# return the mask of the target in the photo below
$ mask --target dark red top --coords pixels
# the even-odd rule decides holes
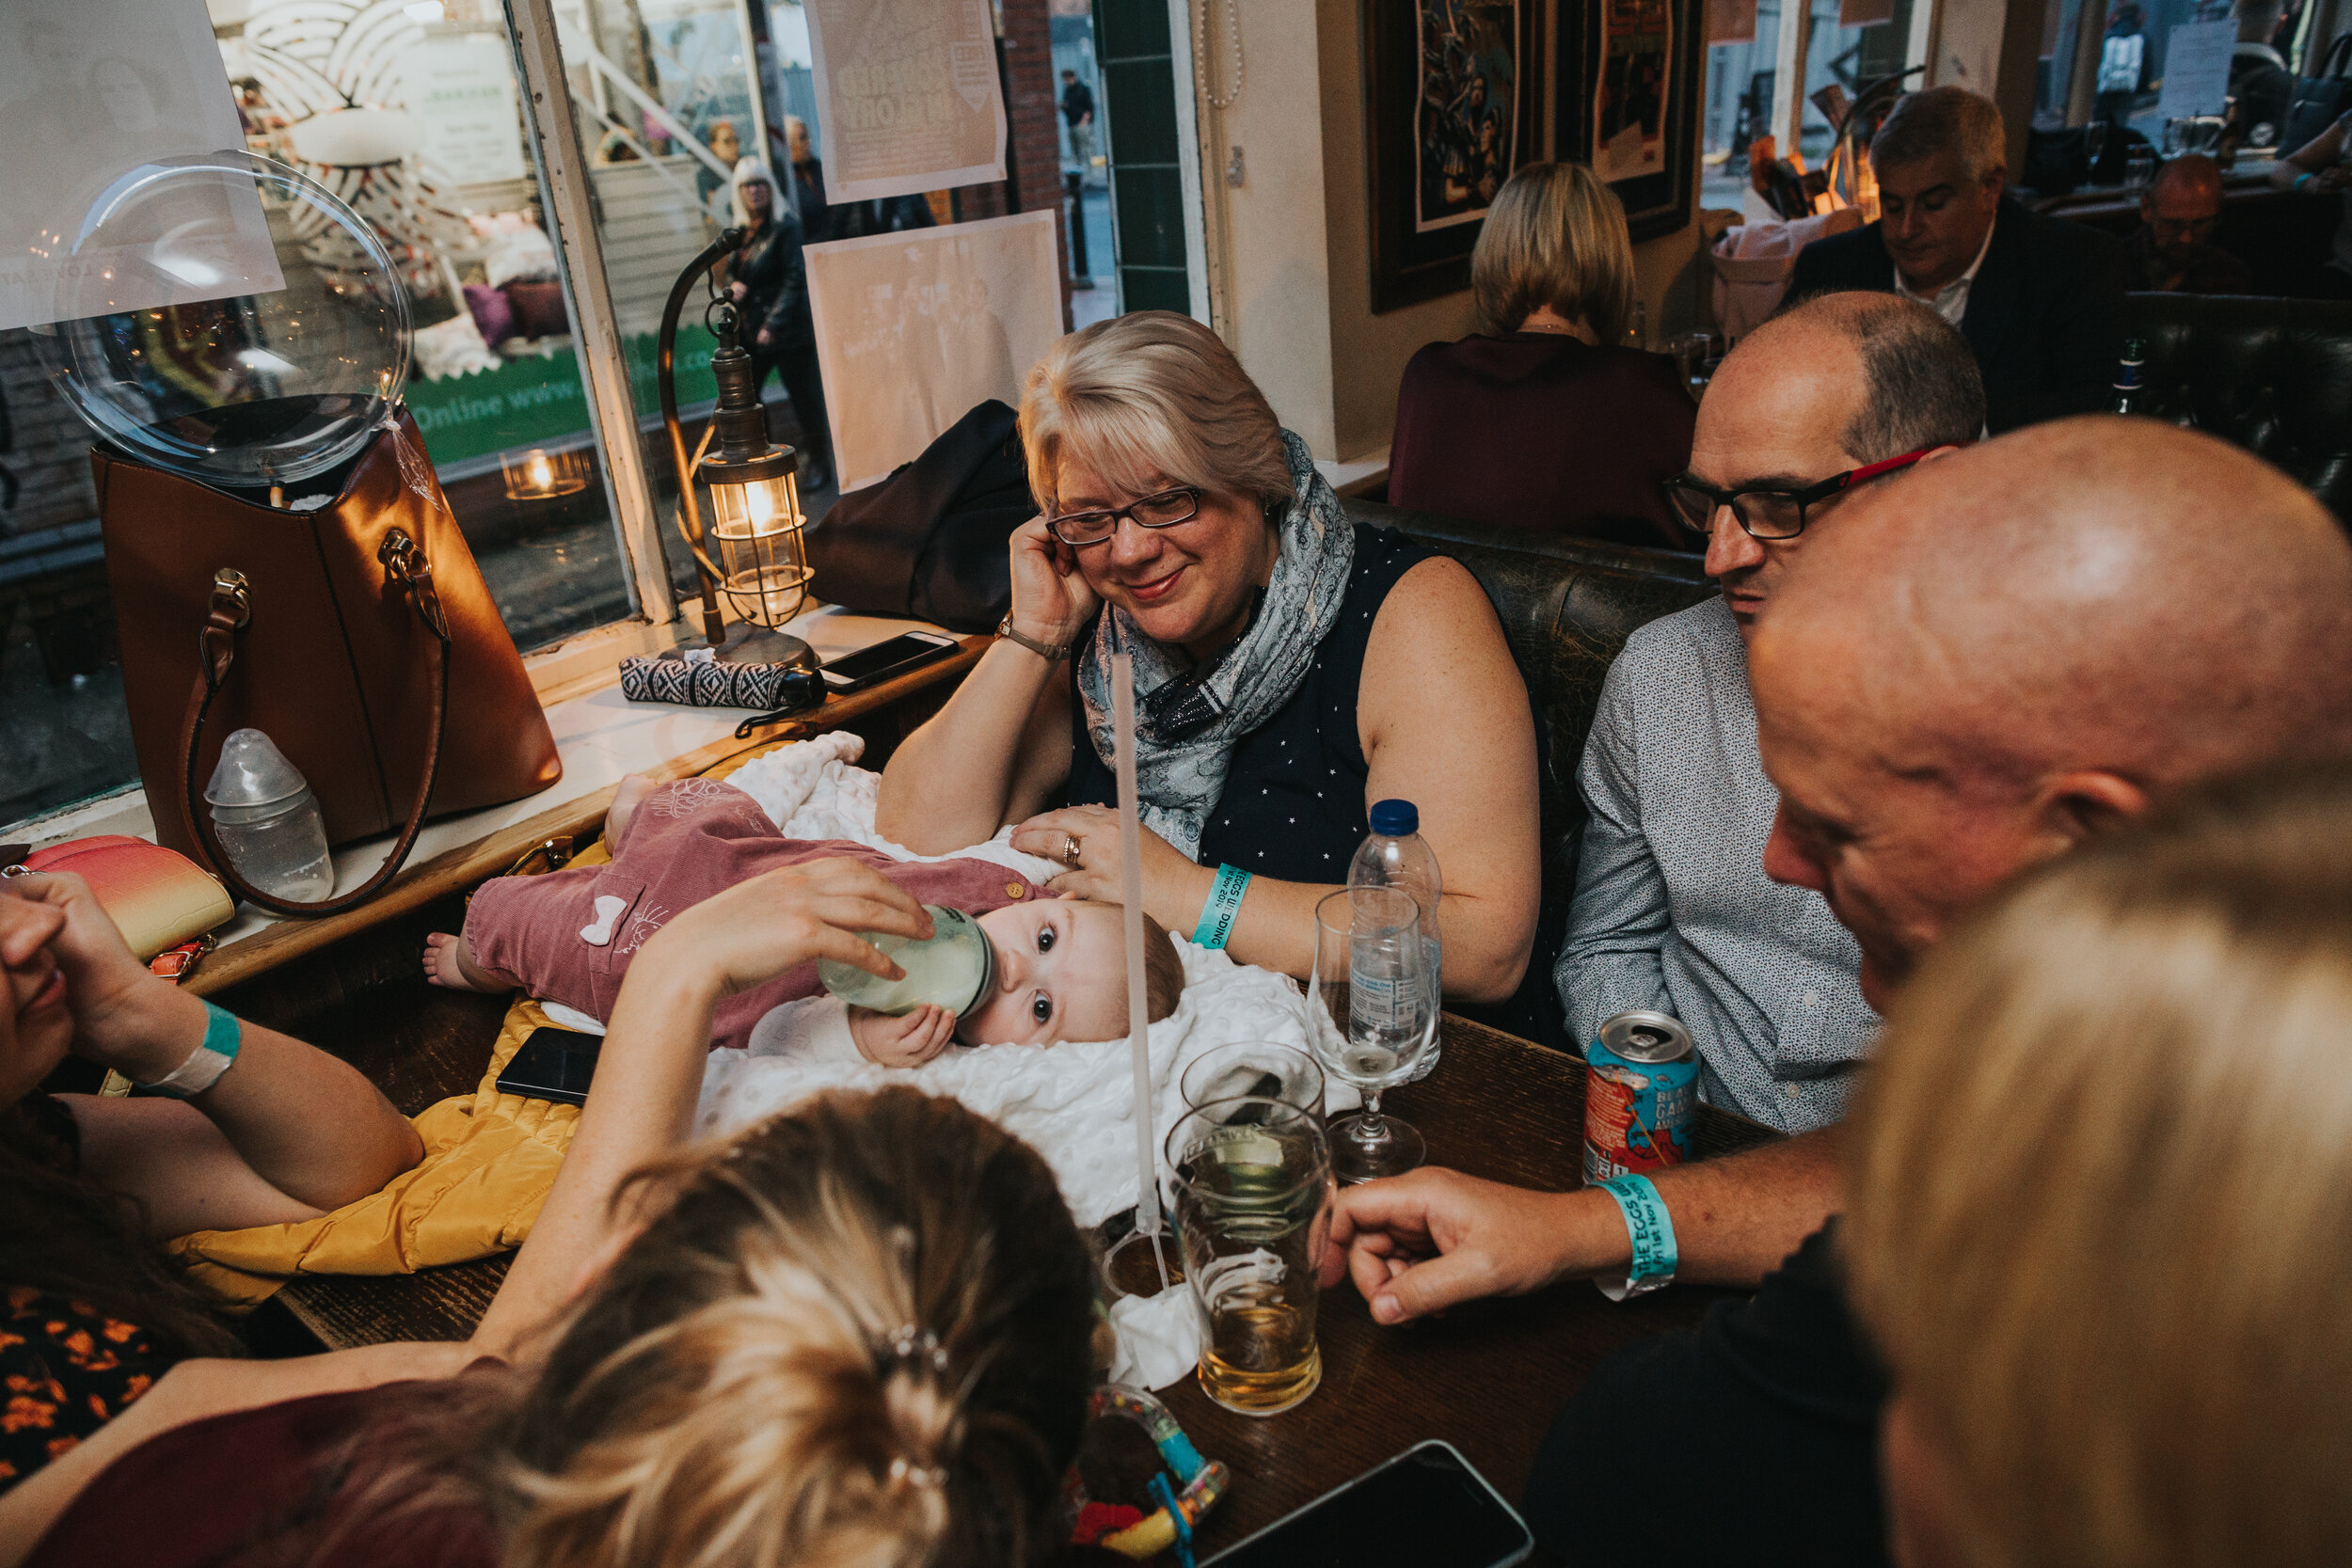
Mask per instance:
[[[351,1519],[349,1493],[333,1489],[321,1461],[333,1461],[391,1401],[411,1396],[423,1386],[409,1383],[319,1395],[212,1418],[166,1431],[122,1456],[90,1481],[34,1548],[23,1568],[278,1568],[311,1560],[310,1550],[338,1529],[332,1560],[337,1568],[499,1568],[502,1554],[490,1521],[479,1510],[460,1505],[422,1504],[390,1508],[366,1522]],[[1047,1559],[1057,1568],[1120,1566],[1126,1560],[1104,1548],[1072,1545]]]
[[[1562,334],[1521,332],[1424,345],[1406,365],[1400,386],[1387,493],[1391,504],[1526,530],[1683,550],[1703,549],[1705,540],[1675,524],[1660,484],[1682,471],[1688,461],[1696,409],[1670,358],[1613,345],[1595,347]]]
[[[167,1430],[123,1455],[90,1481],[36,1546],[24,1568],[218,1568],[285,1560],[286,1526],[307,1514],[308,1530],[316,1530],[322,1474],[317,1462],[351,1439],[388,1394],[411,1384],[326,1394],[223,1415]],[[487,1520],[476,1512],[438,1506],[404,1513],[360,1528],[341,1543],[335,1558],[343,1568],[496,1568],[501,1556]]]

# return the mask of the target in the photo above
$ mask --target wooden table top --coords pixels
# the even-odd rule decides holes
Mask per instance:
[[[1417,1442],[1436,1436],[1453,1442],[1515,1503],[1549,1422],[1605,1354],[1657,1332],[1692,1326],[1725,1292],[1681,1286],[1622,1306],[1574,1281],[1523,1299],[1471,1304],[1438,1321],[1394,1329],[1373,1324],[1361,1297],[1346,1283],[1326,1295],[1318,1315],[1324,1381],[1304,1404],[1271,1418],[1247,1418],[1212,1405],[1190,1378],[1161,1394],[1201,1452],[1232,1466],[1237,1479],[1200,1534],[1204,1551],[1226,1545]],[[1433,1163],[1536,1189],[1564,1190],[1580,1180],[1583,1073],[1578,1059],[1448,1015],[1442,1026],[1443,1058],[1429,1081],[1390,1092],[1388,1106],[1423,1131]],[[399,1276],[296,1279],[279,1297],[330,1349],[402,1338],[461,1339],[469,1335],[505,1275],[504,1258]],[[427,1051],[443,1074],[481,1072],[503,999],[434,990],[385,1043],[389,1055]],[[1777,1135],[1745,1119],[1701,1105],[1696,1131],[1701,1156],[1716,1156]],[[401,1101],[427,1091],[418,1083]]]
[[[1641,1338],[1695,1324],[1709,1306],[1732,1292],[1679,1286],[1624,1304],[1611,1304],[1590,1284],[1579,1280],[1521,1298],[1470,1304],[1438,1319],[1398,1328],[1376,1326],[1352,1285],[1325,1293],[1317,1316],[1323,1383],[1304,1403],[1269,1418],[1244,1417],[1213,1404],[1190,1378],[1160,1393],[1201,1454],[1232,1465],[1236,1479],[1197,1536],[1203,1552],[1220,1549],[1422,1440],[1439,1437],[1455,1445],[1516,1506],[1541,1440],[1560,1409],[1607,1353]],[[1584,1076],[1581,1060],[1448,1015],[1443,1022],[1441,1064],[1427,1081],[1385,1095],[1383,1105],[1420,1128],[1428,1142],[1429,1163],[1535,1189],[1563,1190],[1580,1183]],[[1707,1158],[1772,1140],[1776,1132],[1702,1104],[1696,1125],[1698,1151]]]

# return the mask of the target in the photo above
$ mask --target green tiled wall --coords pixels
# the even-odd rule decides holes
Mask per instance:
[[[1116,261],[1124,309],[1168,309],[1181,312],[1190,309],[1177,111],[1168,0],[1093,0],[1098,60],[1102,75],[1112,180]]]

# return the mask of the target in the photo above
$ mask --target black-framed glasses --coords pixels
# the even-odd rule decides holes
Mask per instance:
[[[1834,475],[1814,484],[1797,488],[1718,489],[1686,475],[1663,483],[1679,519],[1695,531],[1708,532],[1716,510],[1727,506],[1743,530],[1758,540],[1782,540],[1798,536],[1806,525],[1808,509],[1852,487],[1912,466],[1938,449],[1930,447]]]
[[[1196,516],[1202,492],[1198,487],[1183,486],[1143,497],[1120,508],[1071,513],[1048,518],[1047,527],[1056,539],[1073,547],[1083,547],[1111,539],[1121,517],[1131,520],[1141,528],[1161,530]]]

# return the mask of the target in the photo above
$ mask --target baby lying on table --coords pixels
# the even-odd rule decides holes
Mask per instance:
[[[692,778],[662,784],[633,775],[620,784],[605,826],[611,863],[485,882],[470,900],[462,935],[431,934],[422,960],[428,980],[456,989],[502,993],[516,989],[608,1021],[630,960],[647,938],[689,906],[769,870],[818,859],[844,858],[868,864],[918,901],[973,913],[995,950],[995,986],[960,1018],[930,1003],[900,1018],[850,1006],[791,1009],[787,1041],[763,1037],[760,1050],[912,1067],[929,1061],[953,1039],[966,1045],[1117,1039],[1128,1032],[1123,910],[1115,904],[1063,899],[1007,867],[975,859],[903,863],[856,842],[786,839],[747,793],[724,783]],[[713,1022],[715,1045],[746,1047],[763,1018],[787,1002],[825,995],[813,960],[719,1005]],[[1164,928],[1146,915],[1146,991],[1152,1022],[1173,1013],[1184,982],[1183,967]]]

